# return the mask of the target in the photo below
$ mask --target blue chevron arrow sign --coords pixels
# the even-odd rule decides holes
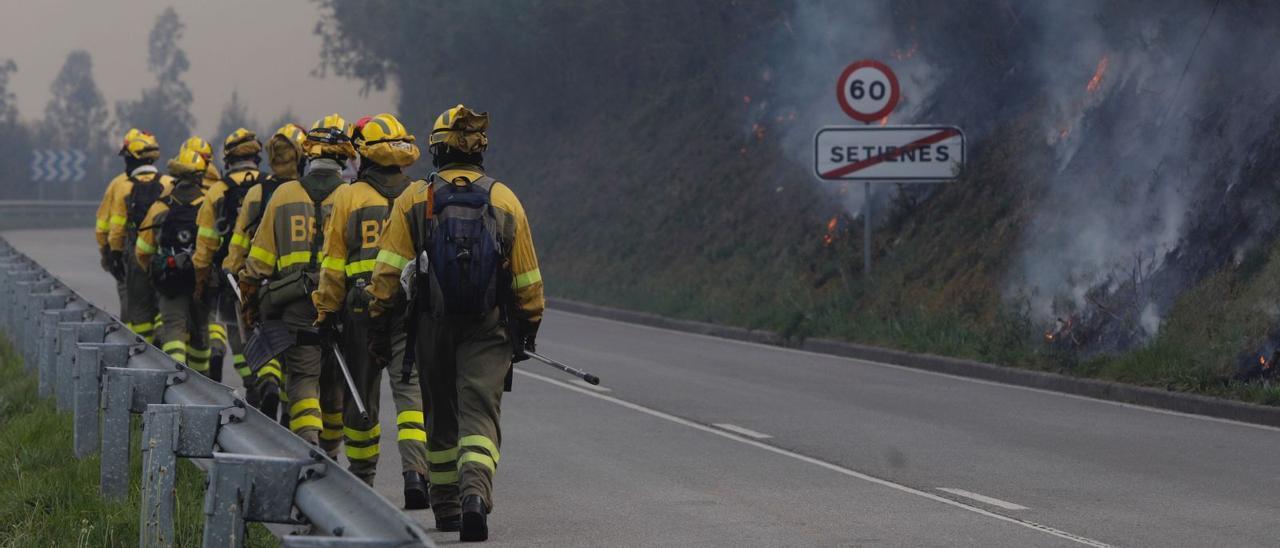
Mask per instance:
[[[84,165],[87,157],[83,151],[72,149],[66,150],[36,149],[32,152],[30,167],[32,182],[77,182],[83,180],[86,174]]]

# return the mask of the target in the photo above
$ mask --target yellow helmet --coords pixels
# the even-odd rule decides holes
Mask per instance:
[[[127,135],[119,154],[128,157],[139,160],[154,160],[158,159],[160,153],[158,144],[154,136],[144,131],[136,130],[131,130]]]
[[[415,137],[407,131],[401,122],[388,112],[363,119],[355,125],[353,140],[360,155],[379,165],[405,167],[413,164],[420,156],[420,151],[415,142]]]
[[[211,146],[208,142],[197,136],[192,136],[181,144],[180,150],[194,150],[201,154],[208,162],[212,157],[212,150]]]
[[[429,146],[445,145],[466,153],[474,153],[483,152],[488,146],[487,130],[489,122],[488,113],[477,113],[460,104],[438,115],[433,127],[432,132],[429,137]]]
[[[208,165],[208,161],[198,151],[190,149],[182,149],[174,158],[169,161],[167,166],[170,175],[177,176],[188,175],[192,173],[204,174]]]
[[[306,131],[299,125],[292,123],[287,123],[279,128],[274,135],[282,135],[301,146],[306,136]]]
[[[262,151],[262,145],[258,140],[255,133],[245,128],[239,128],[234,131],[224,140],[223,149],[223,153],[224,157],[237,157],[256,156]]]
[[[349,158],[356,156],[355,150],[351,143],[350,128],[344,118],[335,113],[327,116],[315,122],[311,129],[307,131],[302,147],[306,155],[310,157],[316,157],[327,155]]]
[[[268,159],[273,175],[281,179],[296,179],[299,175],[299,163],[302,158],[302,144],[305,139],[306,133],[300,126],[290,123],[279,128],[268,140],[266,145]]]

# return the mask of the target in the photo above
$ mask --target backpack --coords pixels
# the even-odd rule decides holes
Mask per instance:
[[[170,298],[193,291],[195,286],[195,271],[191,258],[195,245],[197,230],[196,219],[200,205],[191,203],[183,203],[172,195],[163,199],[169,209],[163,220],[152,228],[158,231],[156,237],[157,251],[153,256],[149,271],[152,282],[159,293]]]
[[[461,186],[435,177],[432,187],[433,201],[432,216],[427,228],[429,235],[424,241],[430,274],[422,277],[427,279],[432,314],[438,317],[483,317],[499,305],[501,272],[506,256],[505,244],[500,238],[501,231],[490,201],[491,186],[496,182],[492,177],[485,176]]]
[[[260,179],[258,185],[262,187],[262,194],[258,211],[256,216],[247,221],[245,231],[251,238],[256,233],[271,197],[275,190],[287,180],[278,178],[273,175],[268,175]]]
[[[223,197],[221,204],[221,209],[218,213],[218,218],[215,222],[215,229],[221,237],[221,243],[212,260],[214,265],[220,265],[228,253],[230,241],[230,237],[237,219],[240,208],[247,193],[257,180],[257,172],[249,171],[243,181],[237,185],[228,173],[223,179],[228,188]],[[264,206],[266,202],[262,202]]]
[[[128,225],[135,230],[144,220],[150,208],[160,197],[163,192],[164,188],[158,176],[149,182],[143,182],[130,175],[129,180],[134,184],[126,200]]]

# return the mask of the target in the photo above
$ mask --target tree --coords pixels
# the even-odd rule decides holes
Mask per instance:
[[[241,101],[238,95],[238,91],[234,91],[228,103],[223,109],[216,133],[209,140],[217,149],[229,134],[242,127],[259,133],[256,121],[250,117],[247,106]]]
[[[156,76],[156,86],[143,90],[140,100],[134,101],[123,101],[116,104],[117,117],[123,127],[121,131],[135,127],[154,133],[161,147],[162,154],[171,155],[176,152],[181,143],[190,136],[190,129],[196,122],[190,111],[192,92],[181,76],[191,67],[186,55],[179,45],[185,27],[173,7],[168,7],[158,16],[149,36],[148,70]]]
[[[45,108],[44,116],[45,122],[40,127],[40,133],[37,137],[44,148],[79,150],[87,155],[85,179],[70,188],[71,199],[78,199],[86,194],[87,189],[100,187],[106,180],[111,169],[112,156],[109,115],[104,99],[94,80],[92,72],[93,65],[91,55],[86,50],[76,50],[69,53],[63,66],[51,86],[51,97]]]
[[[15,94],[8,88],[10,75],[19,69],[11,59],[0,60],[0,173],[13,174],[26,174],[28,170],[28,161],[30,154],[30,141],[28,129],[19,120]],[[33,197],[30,192],[30,185],[26,184],[27,178],[23,176],[6,177],[1,184],[4,190],[3,195],[7,198],[28,198]]]

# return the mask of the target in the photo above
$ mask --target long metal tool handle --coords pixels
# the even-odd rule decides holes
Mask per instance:
[[[243,342],[248,340],[243,322],[242,295],[237,282],[233,275],[229,272],[224,272],[226,278],[231,288],[235,295],[235,299],[234,308],[236,315],[235,321],[241,341]]]
[[[525,353],[534,359],[569,374],[577,377],[592,385],[597,385],[601,382],[598,377],[590,373],[563,363],[553,359],[545,357],[534,352],[525,350]]]
[[[368,421],[369,417],[366,408],[351,374],[344,357],[336,343],[331,342],[330,347],[337,360],[353,399],[354,399],[361,417],[363,421]]]

